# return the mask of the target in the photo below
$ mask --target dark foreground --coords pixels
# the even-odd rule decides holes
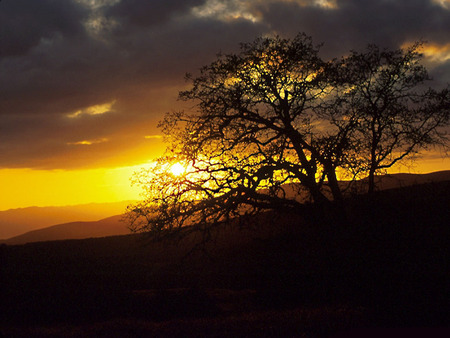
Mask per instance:
[[[294,337],[341,336],[394,336],[411,333],[447,337],[450,323],[450,182],[441,182],[381,192],[372,197],[362,196],[349,202],[346,222],[338,221],[333,210],[317,210],[313,208],[302,216],[266,214],[252,221],[253,228],[242,231],[232,226],[215,235],[207,245],[206,252],[195,251],[187,256],[197,239],[192,237],[176,244],[150,243],[140,236],[122,236],[96,239],[47,242],[1,247],[0,336],[13,337],[68,336],[81,337],[204,336],[225,337],[248,336]],[[399,328],[386,331],[381,328]]]

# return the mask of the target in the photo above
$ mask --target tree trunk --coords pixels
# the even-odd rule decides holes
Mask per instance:
[[[335,168],[331,165],[327,165],[325,168],[328,180],[328,183],[330,187],[333,196],[333,200],[337,203],[342,204],[343,202],[343,198],[341,190],[336,175]]]
[[[339,225],[346,225],[348,220],[347,217],[347,212],[345,206],[344,200],[341,189],[339,185],[339,182],[336,176],[336,172],[334,166],[331,164],[327,164],[325,168],[328,180],[329,187],[330,187],[333,198],[334,204],[333,202],[334,208],[333,214],[334,218],[334,222]]]
[[[307,182],[303,181],[302,182],[308,189],[312,197],[314,202],[317,203],[322,204],[329,201],[325,196],[320,190],[318,185],[314,177],[309,176],[311,175],[307,175]]]
[[[374,192],[375,188],[375,170],[371,168],[369,172],[368,181],[369,185],[368,188],[368,193],[371,194]]]

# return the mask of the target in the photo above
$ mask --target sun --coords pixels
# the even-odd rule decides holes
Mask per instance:
[[[172,165],[169,170],[174,176],[178,176],[182,175],[185,171],[185,167],[179,163],[176,163]]]

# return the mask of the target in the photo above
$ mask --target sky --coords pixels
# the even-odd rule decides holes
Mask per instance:
[[[217,52],[237,52],[240,43],[253,41],[258,36],[277,35],[290,38],[301,32],[311,36],[316,44],[323,43],[321,54],[325,59],[343,56],[351,50],[359,50],[371,43],[390,48],[398,48],[419,40],[426,41],[423,61],[433,78],[433,86],[441,87],[450,82],[450,0],[138,0],[0,0],[0,210],[35,205],[58,205],[125,200],[139,198],[139,188],[131,187],[129,179],[132,173],[162,154],[165,146],[156,124],[168,112],[186,109],[177,99],[178,92],[186,88],[185,73],[193,73],[216,58]],[[412,171],[423,172],[450,169],[450,160],[434,153],[425,156]]]

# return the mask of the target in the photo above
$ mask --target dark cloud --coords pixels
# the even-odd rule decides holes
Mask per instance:
[[[21,55],[27,52],[32,48],[36,46],[44,39],[51,39],[56,36],[67,37],[73,37],[83,33],[82,23],[87,13],[85,9],[68,0],[61,0],[57,1],[47,0],[4,0],[0,5],[0,57]]]
[[[450,58],[449,60],[432,69],[430,72],[431,77],[434,83],[434,86],[438,88],[442,88],[449,84],[450,84]]]
[[[137,162],[151,156],[158,142],[143,136],[159,133],[155,126],[165,112],[178,109],[177,93],[185,84],[183,78],[185,72],[192,72],[213,60],[218,51],[229,52],[238,49],[239,42],[252,41],[256,36],[275,33],[291,37],[303,31],[312,36],[316,43],[324,42],[323,56],[335,57],[373,42],[388,47],[397,47],[406,42],[422,39],[441,45],[449,44],[450,12],[429,0],[339,0],[336,9],[328,9],[314,5],[314,1],[252,0],[215,1],[216,6],[207,7],[211,0],[39,0],[2,0],[0,7],[0,167],[21,167],[62,168],[128,164],[132,154]],[[431,71],[438,84],[449,82],[449,63],[433,62]],[[110,111],[104,114],[88,115],[95,106],[108,105]],[[204,12],[192,12],[195,6],[203,6]],[[80,111],[85,113],[71,119],[67,116]]]
[[[133,113],[123,114],[111,111],[103,114],[95,115],[84,114],[78,117],[56,116],[50,117],[44,114],[8,116],[2,118],[2,127],[0,131],[0,163],[7,167],[30,167],[42,169],[65,168],[82,168],[113,165],[119,166],[125,164],[120,162],[127,153],[133,152],[133,147],[146,148],[147,152],[151,152],[152,148],[160,146],[156,140],[147,140],[144,136],[158,133],[155,127],[157,121],[145,118],[140,114]],[[148,155],[143,152],[140,157],[134,158],[127,157],[128,165],[137,164],[148,160]],[[117,156],[122,153],[121,159]]]
[[[282,34],[293,35],[301,30],[314,37],[314,41],[325,42],[324,50],[331,56],[338,56],[351,50],[365,47],[369,43],[374,43],[386,47],[395,48],[408,41],[427,40],[439,43],[449,43],[448,33],[450,29],[450,11],[428,0],[337,0],[338,9],[325,9],[318,7],[302,7],[293,2],[287,3],[283,6],[274,2],[270,2],[265,5],[259,5],[259,9],[263,15],[265,21]]]
[[[180,15],[190,10],[194,6],[202,5],[206,0],[186,0],[182,1],[178,0],[154,0],[150,1],[146,0],[129,0],[127,1],[123,1],[114,6],[109,7],[105,12],[106,16],[119,21],[125,26],[129,25],[136,26],[146,27],[164,23],[170,19],[173,15]]]

